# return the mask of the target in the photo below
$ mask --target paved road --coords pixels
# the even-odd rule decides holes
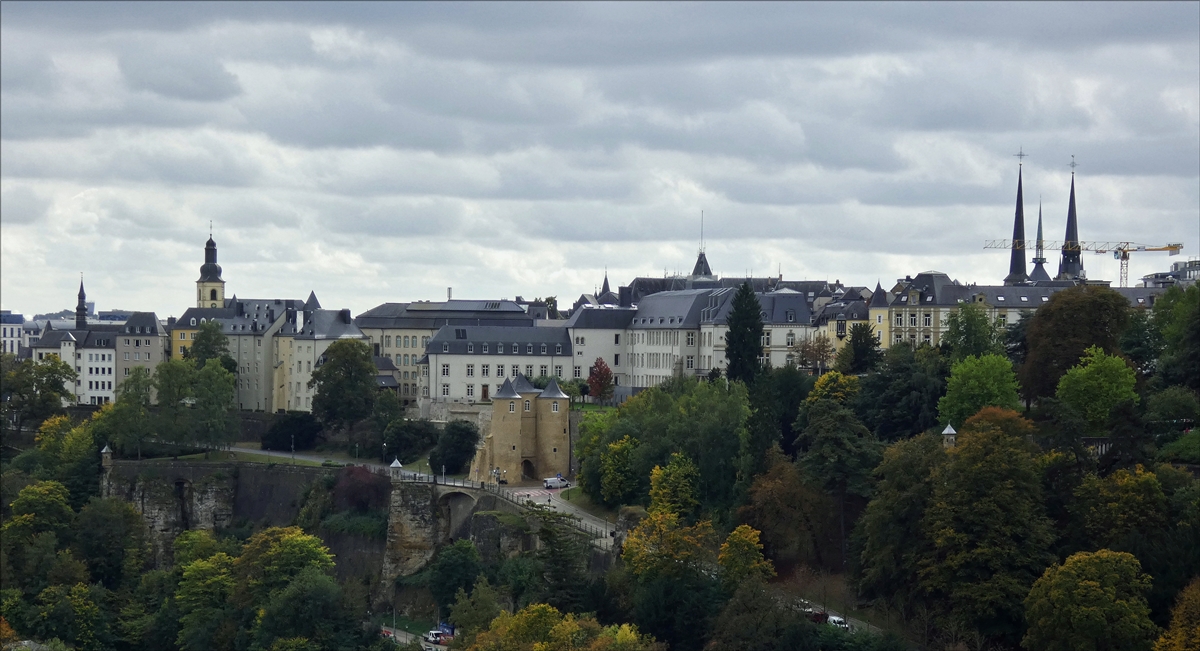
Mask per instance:
[[[588,525],[600,531],[613,531],[616,523],[594,516],[579,508],[575,503],[561,498],[562,489],[546,489],[535,484],[530,486],[507,486],[513,495],[519,498],[527,498],[537,503],[544,504],[557,511],[573,515]],[[260,455],[269,455],[273,460],[278,459],[277,463],[286,464],[293,458],[293,452],[273,452],[252,448],[232,446],[226,449],[235,453],[239,452]],[[329,457],[318,453],[304,452],[296,452],[294,458],[299,461],[310,461],[320,463],[330,459]],[[358,465],[385,472],[390,469],[386,464],[370,461],[362,461]],[[402,470],[406,478],[430,479],[430,475]],[[608,537],[602,544],[603,548],[611,545],[612,538]],[[440,477],[435,478],[440,482]]]

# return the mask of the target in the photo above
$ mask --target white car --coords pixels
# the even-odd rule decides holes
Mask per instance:
[[[831,615],[828,619],[827,622],[829,625],[848,631],[850,630],[850,626],[843,617]]]
[[[543,481],[544,488],[549,489],[567,488],[571,485],[569,481],[561,477],[552,477],[550,478],[545,478]]]

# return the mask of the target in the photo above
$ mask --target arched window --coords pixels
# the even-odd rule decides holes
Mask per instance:
[[[524,411],[528,412],[529,410],[530,412],[531,405],[530,401],[525,399],[524,404]]]
[[[510,400],[508,412],[513,413],[515,412],[515,402],[511,401]]]
[[[557,413],[559,410],[559,403],[556,401],[552,403],[552,412]]]
[[[216,300],[217,298],[217,293],[216,289],[210,289],[210,300]]]

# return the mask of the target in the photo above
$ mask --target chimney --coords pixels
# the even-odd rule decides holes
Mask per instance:
[[[447,299],[448,301],[452,300],[452,287],[448,287],[447,290]]]
[[[619,307],[631,307],[632,303],[632,295],[631,288],[627,286],[621,286],[619,289]]]
[[[346,324],[351,324],[351,311],[347,308],[339,311],[339,315],[342,322]]]

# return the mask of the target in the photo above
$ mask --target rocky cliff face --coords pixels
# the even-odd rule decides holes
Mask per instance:
[[[438,510],[435,506],[436,502],[435,486],[431,484],[393,483],[391,494],[386,549],[382,572],[383,584],[393,583],[396,577],[409,575],[418,571],[433,558],[439,538]]]

